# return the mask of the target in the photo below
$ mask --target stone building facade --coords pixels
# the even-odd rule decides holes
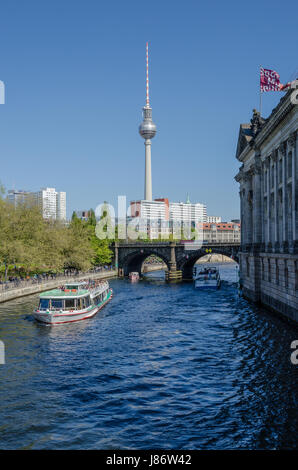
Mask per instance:
[[[236,157],[242,164],[235,178],[240,184],[241,218],[241,234],[240,267],[243,295],[248,299],[259,303],[298,323],[298,149],[298,106],[293,101],[293,90],[289,90],[265,121],[255,109],[250,123],[240,125]]]

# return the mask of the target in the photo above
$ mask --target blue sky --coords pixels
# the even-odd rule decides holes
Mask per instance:
[[[233,180],[240,163],[234,158],[240,122],[249,122],[253,108],[259,105],[259,65],[277,70],[283,83],[298,76],[297,45],[297,2],[287,2],[286,6],[273,0],[243,2],[235,1],[140,1],[58,0],[39,1],[3,0],[1,4],[0,27],[0,79],[6,84],[6,104],[0,106],[0,150],[1,162],[0,181],[8,188],[37,190],[44,185],[67,191],[68,215],[75,209],[88,209],[106,200],[115,205],[118,194],[126,195],[128,200],[142,198],[144,182],[144,143],[137,130],[142,118],[141,109],[145,102],[145,43],[149,40],[150,56],[150,97],[157,134],[152,143],[153,197],[168,197],[173,201],[185,200],[188,192],[192,202],[205,202],[209,215],[222,215],[224,219],[238,218],[239,214],[238,184]],[[282,93],[265,93],[263,97],[263,116],[267,116],[281,97]]]

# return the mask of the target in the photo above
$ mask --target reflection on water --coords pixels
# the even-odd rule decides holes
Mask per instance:
[[[148,273],[149,280],[136,283],[118,280],[110,281],[114,291],[113,300],[92,319],[79,323],[50,327],[35,323],[30,314],[37,302],[37,295],[0,304],[0,338],[6,345],[6,364],[0,366],[0,448],[88,448],[173,448],[177,449],[280,448],[293,448],[297,447],[298,415],[297,367],[290,363],[290,342],[297,338],[297,330],[237,296],[235,285],[237,277],[235,265],[221,265],[220,270],[223,283],[219,291],[201,292],[194,289],[192,283],[169,285],[159,279],[160,273]]]

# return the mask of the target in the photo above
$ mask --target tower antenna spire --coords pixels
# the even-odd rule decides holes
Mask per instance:
[[[149,100],[149,58],[148,45],[148,41],[146,44],[146,107],[148,108],[150,107]]]

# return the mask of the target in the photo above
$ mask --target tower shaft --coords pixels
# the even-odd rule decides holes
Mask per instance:
[[[151,141],[150,139],[146,139],[144,143],[145,145],[145,184],[144,199],[150,201],[152,201],[152,183],[151,162]]]

